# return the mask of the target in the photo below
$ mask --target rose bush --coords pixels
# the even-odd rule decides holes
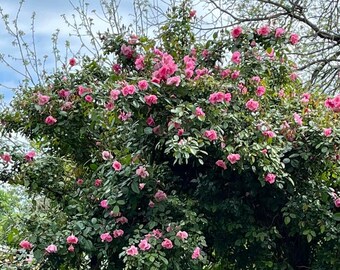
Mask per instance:
[[[50,76],[44,85],[23,89],[13,102],[12,109],[1,113],[5,132],[20,132],[34,142],[38,155],[26,160],[16,152],[9,160],[8,153],[1,153],[4,166],[10,162],[20,165],[20,169],[11,177],[10,182],[25,185],[32,195],[39,194],[44,200],[38,211],[27,217],[27,232],[22,237],[22,254],[32,249],[36,263],[47,269],[69,269],[87,265],[93,269],[290,269],[304,267],[335,269],[339,266],[339,223],[338,203],[340,144],[338,104],[340,96],[328,97],[317,92],[305,93],[294,71],[294,62],[284,54],[299,41],[299,37],[281,28],[274,29],[266,25],[253,29],[238,27],[216,33],[206,42],[195,41],[191,26],[195,19],[187,2],[173,10],[156,41],[146,37],[103,35],[103,57],[99,59],[76,59],[80,69],[74,71],[75,59],[70,59],[69,65]],[[113,54],[117,62],[110,68],[106,63],[106,59]]]

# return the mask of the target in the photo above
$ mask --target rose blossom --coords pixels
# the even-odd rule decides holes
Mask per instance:
[[[159,190],[155,193],[154,197],[157,202],[159,202],[163,201],[167,199],[167,196],[165,192],[161,190]]]
[[[75,58],[71,58],[69,61],[69,65],[72,67],[76,65],[76,59]]]
[[[78,242],[78,238],[72,234],[73,235],[68,236],[66,240],[68,244],[77,244]]]
[[[70,96],[70,91],[63,89],[61,89],[58,93],[59,97],[64,98],[66,98]]]
[[[111,242],[113,239],[111,235],[109,234],[111,233],[106,232],[108,233],[104,233],[100,235],[100,237],[103,243],[104,241],[107,242]]]
[[[323,131],[323,133],[325,137],[329,137],[332,133],[332,128],[324,128]]]
[[[47,118],[46,116],[45,123],[48,125],[54,125],[57,121],[57,119],[52,116],[48,116]]]
[[[140,55],[136,58],[135,63],[136,70],[143,70],[145,66],[144,60],[144,56]]]
[[[238,154],[229,154],[227,157],[227,158],[231,164],[235,164],[236,162],[240,160],[240,155]]]
[[[340,207],[340,198],[336,198],[334,201],[335,206],[338,208]]]
[[[195,111],[195,115],[198,117],[204,117],[205,115],[205,114],[202,109],[203,108],[197,107],[196,107]]]
[[[201,251],[199,247],[196,247],[193,253],[192,254],[192,259],[198,259],[200,256],[200,251]]]
[[[142,80],[138,82],[138,88],[141,90],[146,90],[148,87],[149,86],[147,81],[146,80]]]
[[[131,246],[126,250],[126,254],[130,256],[134,256],[138,255],[138,248],[133,245]]]
[[[283,34],[284,36],[285,30],[286,29],[284,29],[280,27],[276,29],[275,32],[275,37],[278,38],[280,38]]]
[[[144,166],[138,166],[140,167],[136,170],[136,174],[142,178],[144,179],[145,178],[149,176],[149,174]]]
[[[112,154],[108,151],[104,151],[103,150],[102,155],[103,160],[107,160],[113,158]]]
[[[122,216],[116,219],[116,223],[118,223],[123,224],[128,223],[128,219],[126,217]]]
[[[69,253],[70,252],[74,252],[74,250],[75,250],[73,245],[70,245],[68,248]]]
[[[225,171],[227,168],[226,163],[222,160],[217,160],[215,163],[216,165],[224,169]]]
[[[236,51],[232,54],[231,61],[236,64],[240,64],[241,60],[241,53],[238,51]]]
[[[145,183],[139,183],[139,189],[142,190],[144,189],[145,185]]]
[[[166,84],[168,85],[172,85],[179,86],[179,85],[181,81],[181,80],[180,76],[176,76],[168,78]]]
[[[179,231],[176,235],[176,237],[180,238],[178,239],[184,240],[188,238],[188,233],[185,231]]]
[[[262,96],[266,91],[266,88],[263,86],[258,86],[256,91],[256,95],[258,96]]]
[[[91,103],[93,102],[93,97],[90,95],[86,95],[84,99],[85,99],[86,102]]]
[[[82,185],[84,181],[82,180],[84,179],[77,179],[76,183],[79,185]]]
[[[167,238],[164,238],[164,240],[161,244],[163,248],[167,249],[171,249],[173,248],[173,244],[171,240]]]
[[[120,229],[117,229],[113,231],[113,237],[116,238],[120,237],[124,235],[124,231]]]
[[[204,132],[204,136],[210,140],[211,141],[217,140],[218,136],[217,138],[217,134],[215,130],[207,130]]]
[[[42,106],[48,103],[50,99],[50,97],[46,95],[41,95],[43,94],[38,93],[38,105]]]
[[[33,161],[33,160],[36,155],[35,151],[28,151],[25,155],[24,157],[26,161]]]
[[[297,124],[301,126],[302,124],[302,118],[299,114],[295,112],[293,115],[294,119],[294,120]]]
[[[272,173],[268,173],[265,177],[265,181],[271,184],[273,184],[275,182],[276,176],[276,175]]]
[[[9,163],[13,160],[11,160],[11,155],[10,154],[5,152],[5,153],[0,156],[3,161],[4,159],[4,162]]]
[[[190,19],[191,18],[195,17],[196,14],[196,10],[190,10],[189,17],[190,15]]]
[[[56,253],[57,251],[57,246],[52,244],[50,245],[46,248],[45,249],[47,253]]]
[[[270,31],[270,27],[267,25],[263,25],[265,26],[261,26],[258,30],[257,28],[257,33],[260,35],[265,36],[269,35]]]
[[[231,33],[232,37],[235,39],[237,38],[242,34],[243,30],[241,27],[242,26],[236,26],[236,27],[232,29],[230,33]]]
[[[247,109],[254,112],[255,111],[257,110],[259,106],[259,102],[255,101],[252,99],[251,99],[247,101],[246,106]]]
[[[116,170],[114,171],[119,171],[123,168],[122,167],[121,163],[115,160],[112,165],[112,167]]]
[[[20,245],[21,248],[28,250],[32,249],[33,245],[28,241],[26,240],[22,240],[24,241],[21,241],[19,245]]]
[[[293,32],[290,36],[290,40],[289,38],[291,44],[294,45],[298,43],[300,39],[298,34],[294,33]]]
[[[149,244],[147,239],[142,239],[144,240],[141,240],[138,246],[142,251],[146,251],[150,249],[151,247],[151,245]]]
[[[150,106],[153,104],[157,104],[158,99],[157,96],[153,95],[148,95],[144,97],[144,100],[147,105]]]
[[[103,200],[100,202],[100,206],[103,208],[107,209],[109,207],[108,202],[108,200]]]
[[[124,44],[121,47],[121,53],[128,58],[131,58],[134,52],[131,46],[128,46]]]
[[[94,184],[96,187],[100,187],[102,184],[102,180],[100,179],[96,179]]]
[[[150,200],[148,205],[151,209],[152,208],[155,206],[154,202]]]
[[[235,70],[231,75],[231,77],[234,81],[235,80],[239,77],[240,73],[240,71],[239,70]]]
[[[155,124],[155,122],[152,116],[149,116],[146,121],[147,125],[150,126],[154,126]]]

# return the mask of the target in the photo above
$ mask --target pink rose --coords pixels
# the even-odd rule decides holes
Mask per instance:
[[[340,198],[336,198],[334,201],[335,206],[338,208],[340,207]]]
[[[291,44],[294,45],[298,43],[300,39],[298,34],[294,33],[293,32],[290,36],[290,40],[289,38]]]
[[[196,10],[190,10],[189,17],[190,15],[190,19],[191,18],[195,17],[196,14]]]
[[[64,98],[66,98],[70,96],[70,91],[63,89],[58,92],[59,97]]]
[[[266,91],[266,88],[263,86],[258,86],[256,91],[256,95],[258,96],[262,96]]]
[[[69,61],[69,65],[72,67],[76,65],[76,59],[75,58],[71,58]]]
[[[108,160],[113,158],[112,154],[108,151],[104,151],[103,150],[102,155],[103,160]]]
[[[89,88],[86,88],[82,86],[78,86],[78,94],[79,96],[83,96],[84,95],[92,92],[93,91]]]
[[[46,248],[45,249],[47,253],[56,253],[57,251],[57,246],[52,244],[50,245]]]
[[[122,92],[123,96],[132,95],[135,93],[136,89],[134,85],[130,85],[128,84],[124,86],[121,92]]]
[[[167,196],[165,192],[161,190],[159,190],[155,193],[154,197],[157,202],[159,202],[163,201],[167,199]]]
[[[240,160],[240,155],[238,154],[229,154],[227,157],[227,158],[231,164],[234,164]]]
[[[154,229],[152,233],[153,236],[157,239],[161,238],[163,236],[162,232],[158,229]]]
[[[74,252],[75,249],[73,245],[70,245],[68,248],[69,253],[70,252]]]
[[[124,235],[124,231],[120,229],[117,229],[113,231],[113,237],[116,238],[120,237]]]
[[[120,217],[116,219],[116,223],[118,223],[123,224],[128,223],[128,219],[126,217],[122,216],[123,217]]]
[[[66,240],[67,242],[67,244],[77,244],[78,242],[78,238],[72,234],[73,235],[68,236]]]
[[[1,158],[4,162],[9,163],[13,160],[10,159],[12,158],[10,154],[5,152],[4,154],[0,155]]]
[[[140,177],[144,179],[145,178],[149,176],[149,174],[144,166],[138,166],[140,167],[136,170],[136,174]]]
[[[222,160],[217,160],[215,163],[217,166],[223,168],[225,171],[227,168],[226,163]]]
[[[143,70],[145,68],[144,57],[145,56],[140,55],[136,58],[135,63],[136,70]]]
[[[236,51],[232,54],[231,61],[236,64],[240,64],[241,60],[241,53],[238,51]]]
[[[240,73],[240,71],[239,70],[235,70],[231,75],[231,79],[235,80],[239,77]]]
[[[131,58],[132,57],[134,52],[131,46],[128,46],[124,44],[121,47],[121,54],[122,54],[128,58]]]
[[[176,235],[176,237],[180,238],[178,239],[184,240],[188,238],[188,233],[185,231],[179,231]]]
[[[262,134],[265,136],[270,137],[268,138],[272,138],[276,137],[276,135],[273,131],[267,130],[268,131],[264,131]]]
[[[158,99],[157,96],[153,95],[148,95],[144,97],[144,100],[147,105],[150,106],[153,104],[157,104]]]
[[[82,185],[84,181],[82,180],[84,179],[77,179],[77,183],[78,185]]]
[[[118,99],[121,92],[119,91],[121,90],[115,89],[110,91],[110,96],[112,99],[113,100],[117,100]]]
[[[299,76],[295,73],[291,73],[290,76],[289,76],[292,81],[295,81],[298,77]]]
[[[38,95],[38,105],[42,106],[48,103],[50,99],[50,97],[46,95],[41,95],[39,92]]]
[[[301,102],[306,103],[308,103],[311,96],[311,94],[309,93],[303,93],[301,96]]]
[[[236,39],[237,38],[242,34],[243,30],[241,27],[242,26],[236,26],[236,27],[232,29],[230,33],[231,33],[232,37]]]
[[[102,180],[100,179],[96,179],[94,184],[96,187],[100,187],[102,184]]]
[[[100,237],[103,243],[104,242],[111,242],[113,239],[111,235],[109,234],[111,233],[106,232],[108,233],[104,233],[100,235]]]
[[[108,202],[108,200],[103,200],[100,202],[100,206],[103,208],[107,209],[109,207]]]
[[[225,94],[222,92],[217,92],[210,94],[209,98],[209,102],[212,104],[214,104],[222,102],[225,100]]]
[[[150,200],[148,205],[150,208],[154,208],[155,204],[154,202]]]
[[[142,190],[144,189],[145,185],[145,183],[139,183],[139,189]]]
[[[131,118],[132,113],[130,112],[126,112],[122,111],[122,113],[121,111],[118,117],[121,121],[126,121]]]
[[[68,101],[66,102],[62,105],[61,110],[66,111],[70,110],[73,106],[73,103]]]
[[[201,251],[199,247],[196,247],[193,253],[192,254],[192,259],[198,259],[200,256],[200,251]]]
[[[294,120],[297,124],[301,126],[303,124],[302,119],[302,117],[297,113],[295,113],[293,114]]]
[[[232,93],[225,93],[224,98],[224,99],[228,104],[230,102],[232,97],[231,94]]]
[[[270,31],[270,27],[267,25],[263,25],[265,26],[261,26],[258,30],[257,28],[257,34],[262,36],[266,36],[269,35]]]
[[[259,106],[259,102],[252,100],[254,99],[249,99],[251,100],[247,101],[246,106],[247,109],[254,112],[257,111],[257,110]]]
[[[252,81],[256,83],[260,83],[261,82],[261,78],[258,76],[254,76],[251,78],[251,82]]]
[[[198,117],[204,117],[205,115],[205,114],[202,109],[203,108],[197,107],[196,107],[195,111],[195,115]]]
[[[168,78],[166,84],[169,85],[174,85],[178,87],[181,81],[181,80],[180,76],[176,76]]]
[[[217,138],[217,134],[215,130],[207,130],[204,132],[204,136],[210,140],[211,141],[217,140],[218,136]]]
[[[284,29],[280,27],[276,29],[275,32],[275,37],[278,38],[280,38],[283,34],[284,36],[285,30],[286,29]]]
[[[112,167],[116,170],[114,171],[119,171],[123,168],[122,167],[121,163],[115,160],[112,165]]]
[[[48,125],[53,125],[57,122],[57,118],[56,120],[53,116],[49,116],[45,119],[45,123]]]
[[[275,174],[269,173],[265,176],[265,181],[271,184],[273,184],[275,182],[276,176]]]
[[[142,80],[138,82],[138,88],[141,90],[146,90],[148,87],[149,86],[147,81],[146,80]]]
[[[167,238],[165,238],[161,244],[163,248],[167,249],[171,249],[173,248],[173,244],[171,240]]]
[[[93,99],[91,95],[86,95],[84,99],[85,99],[86,102],[91,103],[93,102]]]
[[[112,69],[114,73],[119,74],[121,70],[121,66],[118,64],[113,64]]]
[[[145,251],[149,250],[151,247],[151,245],[149,244],[147,239],[142,239],[144,240],[141,240],[138,246],[140,249],[140,250]]]
[[[28,151],[25,155],[25,157],[24,155],[25,160],[29,162],[29,161],[33,161],[33,160],[36,155],[35,151]]]
[[[126,254],[130,256],[134,256],[138,255],[138,248],[133,245],[131,246],[126,250]]]
[[[229,69],[224,69],[226,70],[222,70],[220,74],[222,78],[226,78],[227,77],[231,74],[231,70]]]
[[[21,241],[19,245],[20,245],[21,248],[28,250],[32,249],[33,245],[28,241],[26,240],[22,240],[24,241]]]
[[[150,126],[154,126],[155,124],[155,122],[152,116],[149,116],[146,121],[147,125]]]
[[[325,137],[329,137],[332,133],[332,128],[324,128],[323,131]]]

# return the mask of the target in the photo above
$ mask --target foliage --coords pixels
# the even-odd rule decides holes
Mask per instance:
[[[34,211],[27,218],[26,234],[21,238],[32,243],[35,260],[42,269],[79,269],[89,267],[93,269],[294,269],[305,267],[316,269],[337,269],[339,265],[339,216],[336,191],[339,187],[339,95],[332,100],[317,92],[305,93],[300,80],[294,72],[294,63],[286,55],[296,44],[289,32],[275,37],[275,29],[234,28],[231,35],[225,29],[215,34],[207,42],[196,42],[190,25],[195,16],[188,2],[184,1],[180,14],[174,9],[156,41],[143,37],[104,34],[103,56],[94,58],[71,59],[68,65],[48,77],[44,84],[22,88],[14,100],[11,110],[3,111],[1,117],[4,121],[5,132],[19,132],[34,142],[38,155],[12,155],[12,161],[5,162],[5,153],[1,153],[4,165],[20,168],[10,177],[10,182],[24,185],[33,197],[39,194],[40,202],[33,205]],[[112,67],[106,65],[106,56],[115,55],[116,63]],[[32,249],[30,245],[21,243],[22,254]]]

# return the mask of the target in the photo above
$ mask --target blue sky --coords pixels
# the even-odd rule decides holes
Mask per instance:
[[[60,0],[56,1],[48,0],[25,0],[18,19],[19,28],[25,32],[25,40],[28,44],[32,43],[30,28],[31,28],[31,18],[34,11],[36,13],[35,24],[35,42],[37,49],[38,58],[43,59],[44,55],[49,55],[46,67],[51,72],[53,71],[54,63],[52,55],[52,47],[51,36],[57,28],[60,30],[59,37],[59,46],[61,53],[61,57],[65,56],[65,49],[64,45],[66,40],[71,40],[71,47],[74,51],[78,51],[80,43],[78,39],[68,35],[72,31],[65,23],[61,15],[65,14],[67,18],[72,19],[72,16],[75,12],[69,0]],[[14,38],[7,33],[4,22],[0,20],[0,51],[10,63],[13,66],[21,72],[24,72],[23,66],[21,62],[11,60],[7,55],[19,56],[19,52],[18,47],[13,47],[12,42]],[[0,85],[14,88],[18,86],[22,78],[19,74],[13,71],[3,63],[0,63]],[[8,14],[10,23],[14,20],[19,7],[19,0],[1,0],[0,6],[4,14]],[[120,14],[124,23],[127,24],[131,23],[132,4],[132,0],[122,0],[120,7]],[[9,103],[13,96],[13,91],[0,86],[0,94],[5,95],[5,103]],[[107,24],[93,16],[96,30],[102,30],[107,28]],[[94,9],[100,12],[99,0],[91,0],[88,7],[89,11]],[[76,5],[81,1],[78,0],[70,0]]]

